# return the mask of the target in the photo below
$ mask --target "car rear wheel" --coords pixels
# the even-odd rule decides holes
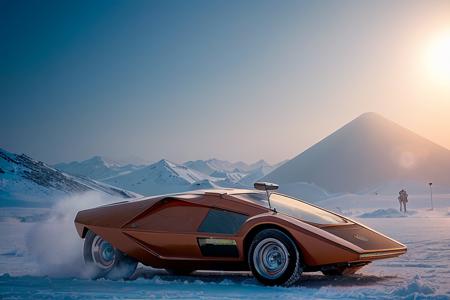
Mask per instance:
[[[251,270],[256,279],[265,285],[273,286],[274,285],[280,285],[289,286],[299,280],[302,272],[302,266],[300,254],[296,245],[288,235],[277,229],[265,229],[256,234],[250,246],[248,254],[248,262]]]
[[[129,279],[136,269],[138,262],[115,248],[107,241],[100,236],[89,230],[85,238],[83,253],[85,263],[88,269],[88,273],[91,278],[95,279],[104,277],[110,279],[116,280],[121,279]]]

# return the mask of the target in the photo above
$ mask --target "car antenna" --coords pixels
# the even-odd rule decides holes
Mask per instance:
[[[255,189],[260,190],[264,190],[266,193],[268,204],[269,204],[269,208],[275,212],[277,212],[275,208],[272,208],[270,201],[270,195],[269,191],[273,190],[277,190],[279,187],[277,184],[268,182],[255,182],[254,185]]]

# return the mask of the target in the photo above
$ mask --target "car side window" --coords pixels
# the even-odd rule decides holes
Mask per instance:
[[[210,209],[207,215],[202,222],[198,228],[198,232],[210,233],[229,234],[236,234],[239,230],[243,223],[247,220],[248,216],[241,214],[233,212],[216,209]]]

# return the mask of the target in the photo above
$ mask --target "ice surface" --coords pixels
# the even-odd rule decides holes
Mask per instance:
[[[37,210],[36,214],[50,214],[49,221],[33,222],[33,218],[22,218],[32,215],[33,211],[29,209],[2,209],[0,221],[0,275],[0,298],[5,299],[23,298],[44,299],[50,298],[69,299],[99,298],[104,299],[138,299],[161,298],[198,299],[243,299],[248,298],[269,299],[273,298],[294,299],[450,299],[450,219],[447,215],[450,199],[449,195],[436,195],[436,210],[427,211],[427,196],[412,197],[411,205],[417,213],[413,215],[386,218],[381,216],[361,219],[363,223],[402,242],[408,246],[408,252],[404,255],[393,259],[377,261],[362,269],[355,275],[347,277],[327,277],[317,273],[303,274],[301,282],[289,288],[261,286],[248,272],[197,272],[191,276],[172,276],[163,271],[140,266],[133,279],[128,281],[94,280],[84,279],[82,272],[81,248],[82,244],[75,233],[72,222],[73,211],[90,203],[84,203],[82,197],[50,210]],[[373,212],[380,208],[387,211],[396,209],[396,203],[388,197],[373,198],[373,195],[349,195],[336,197],[334,205],[326,199],[323,203],[332,207],[338,205],[342,211],[349,212],[355,216],[365,212]],[[52,221],[59,221],[60,227],[52,228]],[[104,201],[98,198],[95,203]]]

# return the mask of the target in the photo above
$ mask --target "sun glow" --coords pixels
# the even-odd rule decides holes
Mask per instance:
[[[427,66],[430,71],[432,77],[433,77],[440,82],[450,87],[450,28],[449,30],[435,37],[432,41],[427,49],[425,57]]]

